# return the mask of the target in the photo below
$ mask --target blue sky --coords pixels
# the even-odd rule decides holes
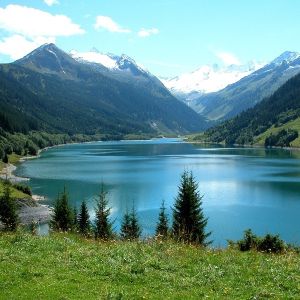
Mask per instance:
[[[102,52],[110,52],[116,54],[127,54],[143,65],[156,75],[161,76],[173,76],[192,71],[204,64],[215,64],[246,63],[253,59],[260,61],[270,61],[286,50],[300,51],[300,1],[296,0],[180,0],[88,0],[84,1],[64,0],[50,0],[10,1],[0,0],[0,62],[10,62],[23,55],[30,50],[45,42],[55,42],[57,46],[68,52],[73,49],[83,52],[95,47]]]

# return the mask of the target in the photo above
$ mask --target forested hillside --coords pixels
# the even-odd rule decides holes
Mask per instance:
[[[94,64],[87,64],[76,60],[52,44],[45,44],[15,63],[0,65],[0,158],[12,151],[19,153],[35,153],[38,148],[64,142],[88,140],[97,138],[108,139],[121,139],[129,135],[149,137],[164,134],[180,134],[198,131],[205,127],[205,121],[196,113],[171,95],[167,89],[152,75],[146,72],[142,73],[125,71],[120,75],[100,67],[96,68]],[[134,68],[133,62],[126,61],[130,68]],[[123,80],[126,75],[129,80]]]
[[[280,88],[270,97],[265,99],[254,107],[242,113],[236,117],[230,120],[225,122],[218,126],[208,130],[203,134],[197,135],[192,139],[208,142],[231,144],[263,144],[267,146],[298,146],[298,142],[300,118],[300,75],[297,75],[286,83]]]

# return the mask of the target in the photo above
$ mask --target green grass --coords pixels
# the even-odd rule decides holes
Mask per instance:
[[[292,252],[281,255],[272,255],[253,252],[247,252],[243,253],[236,250],[208,250],[186,245],[169,242],[95,242],[91,240],[86,240],[70,234],[56,234],[49,237],[37,237],[24,234],[0,234],[0,299],[200,299],[204,298],[211,299],[299,299],[300,291],[300,255]]]
[[[29,195],[22,192],[13,187],[11,187],[12,197],[12,198],[23,199],[31,199],[31,197]],[[2,180],[0,180],[0,197],[3,193],[4,185],[4,181]]]
[[[273,126],[266,131],[260,135],[256,137],[255,142],[255,144],[262,145],[264,145],[265,139],[272,134],[276,134],[277,133],[283,129],[293,129],[298,131],[299,135],[299,137],[291,143],[291,147],[295,147],[300,148],[300,118],[295,119],[279,127],[275,127]]]
[[[15,165],[19,162],[22,157],[21,155],[18,155],[14,153],[13,153],[9,155],[8,156],[9,163],[13,164],[14,165]]]
[[[0,159],[0,173],[6,165],[7,164],[3,163]]]

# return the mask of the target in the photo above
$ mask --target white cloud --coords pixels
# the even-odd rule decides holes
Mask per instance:
[[[19,35],[13,35],[11,36],[3,39],[3,41],[0,41],[0,53],[7,55],[8,55],[14,60],[21,58],[38,47],[46,43],[54,43],[56,39],[52,38],[39,37],[32,40],[27,39],[23,36]]]
[[[44,0],[44,3],[48,5],[49,6],[56,5],[54,4],[59,4],[59,1],[57,0]]]
[[[19,34],[24,36],[33,38],[42,36],[46,37],[69,36],[79,34],[83,34],[84,30],[77,24],[73,23],[71,19],[64,15],[53,15],[47,12],[33,8],[17,5],[9,5],[4,8],[0,8],[0,28],[14,34]]]
[[[142,38],[147,37],[151,35],[154,35],[159,33],[159,30],[156,28],[146,29],[142,28],[138,33],[138,36]]]
[[[122,33],[130,33],[131,31],[131,30],[123,28],[109,17],[107,16],[97,16],[95,26],[94,24],[95,29],[103,29],[107,30],[111,32]]]
[[[241,63],[239,59],[233,54],[226,52],[216,52],[215,54],[226,66],[231,65],[241,65]]]

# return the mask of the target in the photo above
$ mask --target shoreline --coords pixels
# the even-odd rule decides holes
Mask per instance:
[[[222,146],[225,148],[235,147],[246,148],[254,148],[267,149],[271,150],[272,149],[277,149],[293,151],[300,151],[300,147],[280,147],[278,146],[266,147],[262,145],[257,144],[253,145],[246,144],[242,145],[238,144],[229,145],[225,145],[224,143],[203,142],[199,141],[191,141],[187,139],[183,139],[183,143],[184,142],[191,144],[208,145],[217,145]]]

